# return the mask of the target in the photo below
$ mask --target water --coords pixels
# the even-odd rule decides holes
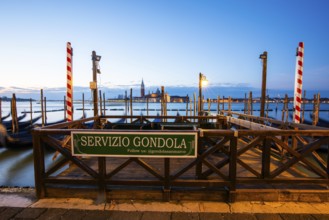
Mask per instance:
[[[33,154],[32,145],[31,148],[15,150],[12,149],[0,148],[0,186],[7,186],[34,187],[34,173]],[[47,122],[52,122],[60,120],[64,118],[64,110],[63,102],[55,101],[48,101],[46,106],[47,110]],[[125,112],[125,103],[111,103],[106,106],[106,115],[123,115]],[[186,103],[168,103],[167,107],[168,111],[168,115],[175,115],[178,113],[181,115],[186,115]],[[270,102],[268,116],[274,118],[281,120],[283,103],[274,104]],[[147,114],[146,112],[147,104],[145,103],[133,103],[134,115]],[[156,115],[161,113],[161,107],[159,103],[149,103],[149,115]],[[320,117],[326,120],[329,120],[329,104],[320,104]],[[30,102],[18,102],[17,107],[18,115],[25,111],[30,111]],[[82,118],[83,112],[81,103],[75,103],[74,119]],[[32,117],[39,116],[41,108],[40,104],[33,102],[32,111]],[[46,152],[45,160],[46,162],[46,166],[50,166],[54,163],[52,159],[54,152]],[[10,102],[2,102],[2,115],[4,116],[10,112]],[[232,110],[243,113],[244,103],[232,103]],[[87,117],[91,117],[93,114],[93,106],[88,102],[85,106]],[[260,106],[258,102],[253,105],[255,117],[260,115]],[[213,103],[211,106],[211,113],[216,114],[217,112],[217,103]],[[310,114],[313,111],[305,111],[305,119],[311,120]],[[306,110],[313,110],[313,105],[311,104],[306,104]],[[31,115],[27,113],[27,117],[23,120],[30,120]],[[208,105],[204,104],[204,110],[208,110]],[[190,115],[190,103],[187,108],[189,108],[188,115]],[[292,109],[292,103],[289,104],[289,109]],[[227,104],[225,104],[223,109],[227,109]],[[40,120],[36,123],[41,123],[41,118]],[[278,111],[274,111],[277,107]],[[222,105],[219,106],[222,110]]]

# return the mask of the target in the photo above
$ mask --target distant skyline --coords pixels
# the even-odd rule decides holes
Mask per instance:
[[[1,74],[0,97],[8,87],[32,88],[36,89],[66,87],[66,42],[71,42],[73,49],[73,84],[77,87],[88,87],[92,77],[91,53],[94,49],[102,58],[100,62],[101,73],[98,77],[99,87],[110,89],[128,89],[144,80],[146,87],[156,87],[162,85],[166,87],[198,87],[198,72],[204,73],[209,81],[208,93],[213,88],[224,87],[261,88],[262,63],[258,56],[266,50],[268,54],[267,85],[268,90],[293,90],[297,45],[301,40],[305,45],[303,89],[314,91],[328,90],[329,75],[329,0],[309,0],[231,0],[179,1],[125,0],[121,1],[53,0],[46,1],[36,0],[23,1],[19,0],[4,1],[0,0],[0,25],[1,29],[0,46],[0,70]]]

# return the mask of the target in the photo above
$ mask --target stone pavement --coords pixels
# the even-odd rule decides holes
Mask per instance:
[[[204,220],[222,220],[226,219],[257,220],[298,220],[329,220],[329,203],[313,203],[279,202],[238,202],[234,203],[214,202],[196,202],[186,201],[174,202],[128,201],[124,202],[112,201],[108,203],[98,203],[94,200],[88,199],[64,198],[66,199],[46,199],[36,200],[33,190],[24,190],[21,192],[13,192],[0,189],[0,220],[15,219],[67,219],[71,220],[80,219],[89,219],[96,220],[100,219],[149,220]]]

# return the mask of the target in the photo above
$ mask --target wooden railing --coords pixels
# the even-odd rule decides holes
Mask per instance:
[[[72,156],[71,152],[70,133],[85,128],[87,123],[92,121],[97,122],[95,128],[85,130],[90,132],[115,131],[115,122],[109,126],[103,121],[115,118],[111,117],[97,117],[35,129],[33,131],[35,170],[35,185],[38,198],[48,197],[50,188],[61,186],[63,190],[67,188],[92,188],[100,195],[106,196],[116,185],[121,190],[141,187],[145,190],[152,188],[160,189],[163,200],[170,200],[175,190],[180,189],[188,190],[192,188],[202,190],[206,189],[221,191],[225,190],[228,201],[234,201],[237,190],[242,189],[246,185],[252,185],[258,188],[267,188],[279,184],[287,188],[297,185],[309,185],[323,187],[327,187],[329,183],[328,145],[329,141],[329,130],[270,130],[222,129],[227,127],[227,120],[225,116],[216,116],[197,118],[181,117],[179,124],[197,123],[198,133],[198,157],[191,159],[162,158],[133,158],[93,157],[89,158]],[[142,129],[151,123],[151,117],[145,117],[139,116],[131,120],[138,124],[137,128],[143,132],[149,132],[150,125],[146,131]],[[60,156],[50,165],[45,164],[45,154],[48,148],[55,149]],[[165,116],[161,120],[177,119],[176,117]],[[203,129],[202,126],[209,128],[209,120],[213,125],[212,129]]]

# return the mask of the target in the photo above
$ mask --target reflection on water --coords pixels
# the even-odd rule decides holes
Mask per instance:
[[[25,149],[19,149],[15,150],[11,149],[0,148],[0,186],[18,186],[22,187],[27,186],[34,186],[34,171],[33,152],[32,147]],[[47,102],[47,121],[50,122],[57,121],[64,118],[64,111],[59,109],[63,109],[63,102]],[[134,115],[147,115],[146,109],[149,109],[148,115],[155,115],[160,114],[161,107],[159,103],[149,103],[149,106],[145,103],[133,103]],[[186,103],[168,103],[167,107],[168,111],[168,115],[176,115],[178,111],[180,115],[192,115],[194,110],[189,107],[194,105],[188,105],[188,111],[186,111]],[[125,107],[124,103],[111,103],[110,105],[106,105],[106,114],[111,115],[123,115],[125,112]],[[283,103],[276,104],[270,102],[269,107],[268,116],[274,118],[281,120]],[[320,117],[326,120],[329,120],[329,104],[321,104],[320,107],[322,111],[320,111]],[[29,103],[25,102],[18,102],[18,115],[24,111],[30,111]],[[76,119],[82,117],[82,104],[75,104],[74,118]],[[52,159],[54,152],[46,152],[45,161],[47,167],[54,163]],[[244,103],[232,103],[232,110],[243,113]],[[33,104],[32,117],[40,116],[40,105],[35,103]],[[2,102],[2,112],[4,116],[10,112],[10,103]],[[310,114],[313,107],[312,103],[306,105],[305,119],[311,120]],[[92,105],[86,103],[85,107],[88,118],[93,115]],[[255,103],[253,107],[255,116],[259,116],[259,103]],[[212,113],[217,113],[217,104],[213,102],[210,108]],[[208,110],[208,105],[205,102],[204,109]],[[30,116],[29,113],[25,120],[29,120]],[[225,104],[223,109],[227,109],[227,104]],[[292,104],[290,104],[288,109],[292,109]],[[221,104],[220,106],[221,110],[223,107]]]
[[[16,186],[23,187],[30,187],[34,186],[34,170],[33,151],[31,146],[29,149],[19,149],[15,150],[2,148],[0,150],[0,186],[8,186],[12,187]],[[46,152],[45,161],[48,166],[54,162],[52,160],[53,152]]]

